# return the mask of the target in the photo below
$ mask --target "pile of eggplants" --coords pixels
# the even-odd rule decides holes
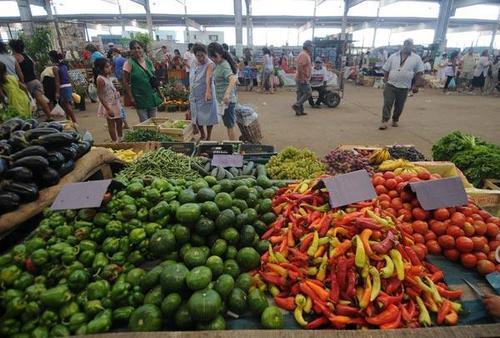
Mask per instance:
[[[64,131],[62,124],[55,122],[45,122],[39,123],[34,119],[24,120],[17,118],[13,118],[0,125],[0,214],[15,210],[22,204],[34,201],[38,198],[39,190],[48,187],[58,184],[59,180],[74,169],[75,162],[89,151],[91,147],[91,142],[81,140],[80,134],[74,131]]]

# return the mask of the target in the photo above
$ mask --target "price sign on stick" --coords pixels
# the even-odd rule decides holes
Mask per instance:
[[[243,165],[243,155],[237,154],[228,155],[224,154],[213,154],[211,165],[217,167],[215,166],[228,167],[242,167]]]
[[[67,184],[62,188],[51,207],[52,210],[76,209],[100,207],[105,193],[106,193],[107,189],[111,182],[111,178],[106,180],[102,180]]]
[[[416,193],[419,202],[424,210],[432,210],[440,208],[445,208],[466,205],[468,201],[467,196],[460,178],[457,176],[446,178],[436,180],[432,180],[420,182],[415,182],[409,183],[409,186],[412,191]]]
[[[360,170],[349,173],[321,179],[324,185],[328,191],[329,195],[329,200],[331,208],[336,208],[358,202],[370,200],[376,197],[376,193],[374,189],[367,171],[365,170]]]

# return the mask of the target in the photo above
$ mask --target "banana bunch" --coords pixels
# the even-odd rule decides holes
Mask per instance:
[[[397,168],[394,170],[394,174],[397,176],[401,175],[402,174],[417,174],[420,172],[425,172],[426,170],[425,168],[418,166],[416,166],[412,164],[411,166],[406,166]]]
[[[377,165],[382,163],[388,160],[390,160],[391,156],[389,152],[386,148],[384,148],[376,151],[369,157],[369,161],[371,164],[375,164]]]
[[[108,149],[110,150],[114,153],[116,157],[125,162],[131,162],[143,155],[143,151],[141,150],[137,152],[135,152],[131,149],[122,149],[118,150]]]
[[[399,168],[408,167],[414,167],[414,165],[410,162],[406,160],[402,159],[399,159],[395,160],[388,160],[384,161],[378,166],[378,170],[381,171],[393,171]]]

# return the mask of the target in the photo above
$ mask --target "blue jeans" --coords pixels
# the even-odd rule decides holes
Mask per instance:
[[[222,117],[223,123],[226,128],[230,129],[234,127],[236,122],[235,111],[235,107],[236,103],[231,102],[224,111],[224,113]]]
[[[156,117],[157,113],[157,107],[153,107],[151,108],[137,109],[137,112],[140,122],[144,122],[146,120],[150,118]]]
[[[303,104],[308,100],[311,95],[312,89],[311,91],[311,87],[309,83],[301,83],[297,82],[297,90],[296,94],[297,96],[297,100],[295,104],[294,105],[301,108],[302,112],[303,110]]]

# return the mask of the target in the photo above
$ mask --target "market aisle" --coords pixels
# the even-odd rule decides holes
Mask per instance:
[[[349,84],[346,88],[345,98],[337,108],[310,109],[306,104],[306,111],[310,115],[303,117],[296,117],[290,107],[296,94],[292,91],[282,90],[274,95],[266,95],[253,92],[239,92],[240,103],[252,105],[258,112],[265,143],[274,145],[279,149],[288,145],[311,148],[321,156],[339,144],[390,144],[394,143],[413,144],[425,154],[429,156],[432,143],[441,136],[454,130],[466,131],[494,143],[500,143],[500,101],[498,97],[443,95],[439,91],[427,89],[413,97],[408,98],[399,128],[390,128],[385,131],[378,131],[382,101],[382,90],[372,88],[356,87]],[[89,129],[93,134],[97,142],[103,142],[108,137],[105,122],[94,114],[96,106],[88,103],[86,112],[77,113],[82,126]],[[214,130],[213,138],[220,140],[227,138],[222,125],[217,125]],[[137,124],[138,120],[134,110],[127,109],[129,125]],[[185,117],[183,113],[162,113],[177,119]]]

